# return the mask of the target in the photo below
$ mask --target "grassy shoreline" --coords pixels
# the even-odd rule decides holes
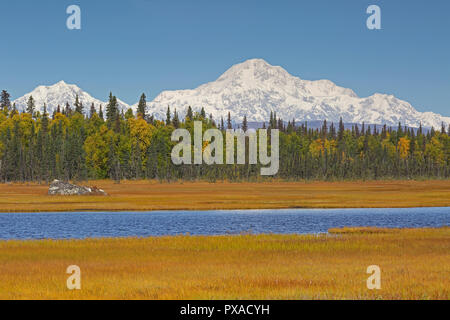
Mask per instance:
[[[125,181],[120,184],[115,184],[111,181],[89,181],[90,186],[97,186],[108,192],[110,196],[47,196],[48,186],[35,184],[0,184],[0,212],[46,212],[69,211],[144,211],[167,210],[274,209],[297,208],[395,208],[418,207],[450,207],[450,180],[410,181],[298,182],[266,182],[254,183],[244,182],[240,183],[220,182],[213,183],[203,182],[185,182],[161,183],[154,181]]]
[[[430,229],[396,229],[350,228],[330,230],[334,235],[258,235],[216,236],[182,236],[139,238],[68,240],[0,241],[0,299],[438,299],[449,300],[450,294],[450,227]],[[66,267],[76,264],[81,268],[81,290],[70,291],[66,287]],[[368,265],[378,265],[381,269],[381,290],[368,290],[365,283],[370,275],[366,273]]]

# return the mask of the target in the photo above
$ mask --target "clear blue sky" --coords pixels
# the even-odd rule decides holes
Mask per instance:
[[[3,0],[1,8],[0,89],[7,89],[15,99],[41,84],[49,85],[61,80],[76,84],[97,98],[106,100],[110,90],[127,103],[135,103],[143,91],[152,99],[162,90],[193,88],[203,83],[214,80],[230,66],[249,58],[262,58],[274,65],[280,65],[294,75],[310,80],[325,78],[352,89],[360,96],[367,96],[377,92],[393,94],[410,102],[420,111],[430,110],[450,117],[450,1],[382,0],[280,0],[276,1],[258,0],[182,0],[113,0]],[[380,5],[382,12],[382,30],[372,32],[366,28],[366,8],[371,4]],[[66,29],[66,8],[72,4],[80,5],[82,12],[82,30]]]

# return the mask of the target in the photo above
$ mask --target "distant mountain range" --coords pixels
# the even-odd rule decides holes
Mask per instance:
[[[245,115],[250,122],[268,122],[271,110],[285,121],[294,119],[298,122],[311,121],[323,121],[338,122],[341,116],[345,123],[386,124],[390,126],[397,126],[399,122],[409,127],[419,126],[440,128],[442,123],[449,124],[450,118],[431,112],[419,112],[408,103],[390,95],[377,93],[369,97],[359,98],[352,89],[340,87],[328,80],[308,81],[291,75],[281,67],[271,65],[261,59],[251,59],[231,67],[215,81],[202,85],[195,89],[187,90],[164,91],[148,104],[148,109],[156,118],[165,119],[167,107],[172,111],[177,110],[180,116],[184,116],[189,105],[197,112],[202,107],[218,121],[222,116],[225,120],[229,111],[234,121],[241,121]],[[72,107],[77,94],[87,111],[93,102],[97,110],[100,104],[106,107],[106,102],[96,99],[75,85],[66,84],[63,80],[51,86],[40,86],[31,92],[14,101],[18,109],[24,109],[30,94],[35,99],[36,105],[41,108],[45,102],[50,113],[59,105],[63,106],[68,102]],[[120,109],[125,110],[129,108],[136,110],[137,104],[130,106],[119,100]]]
[[[50,86],[39,86],[32,91],[12,102],[15,103],[18,110],[25,110],[27,106],[27,102],[30,96],[32,96],[35,102],[36,108],[42,112],[44,103],[47,105],[47,112],[51,114],[56,109],[59,104],[62,109],[68,103],[73,109],[76,96],[77,94],[80,101],[83,105],[85,111],[89,111],[92,102],[98,111],[101,104],[104,110],[107,103],[94,98],[88,93],[84,91],[77,86],[72,84],[68,84],[63,81],[62,81]],[[126,110],[131,106],[120,100],[118,100],[120,109]]]

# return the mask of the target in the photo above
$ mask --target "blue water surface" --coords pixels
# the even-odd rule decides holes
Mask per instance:
[[[236,234],[242,232],[292,234],[324,233],[330,228],[349,226],[364,226],[412,228],[417,227],[437,227],[450,225],[450,208],[410,208],[392,209],[310,209],[244,210],[196,211],[164,211],[142,212],[72,212],[50,213],[0,213],[0,239],[79,239],[95,237],[124,237],[135,236],[139,237],[183,234],[204,235]]]

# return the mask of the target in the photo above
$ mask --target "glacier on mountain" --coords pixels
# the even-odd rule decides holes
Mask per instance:
[[[413,108],[408,102],[398,99],[391,95],[377,93],[367,98],[359,98],[353,90],[341,87],[328,80],[308,81],[291,75],[285,70],[278,66],[273,66],[261,59],[251,59],[230,68],[215,81],[200,86],[192,90],[165,91],[158,95],[153,101],[148,103],[149,110],[160,118],[164,118],[168,105],[172,111],[176,108],[179,113],[184,115],[188,106],[198,111],[202,107],[216,119],[223,117],[225,120],[229,111],[231,118],[240,121],[245,115],[249,121],[258,122],[267,122],[270,117],[270,112],[276,112],[277,116],[286,121],[294,119],[298,122],[320,120],[327,120],[333,122],[338,122],[341,116],[345,123],[353,123],[386,124],[395,127],[400,121],[404,126],[417,127],[421,124],[426,127],[440,128],[442,122],[450,124],[450,117],[446,117],[430,112],[421,113]]]
[[[394,127],[400,122],[404,125],[411,127],[419,126],[440,128],[442,122],[450,125],[450,118],[431,112],[420,112],[413,108],[410,103],[399,99],[392,95],[377,93],[369,97],[361,98],[351,89],[341,87],[328,80],[308,81],[291,75],[280,66],[273,66],[261,59],[252,59],[232,66],[216,80],[202,85],[195,89],[166,91],[161,92],[153,101],[147,103],[149,113],[154,115],[157,119],[165,119],[168,106],[172,112],[176,109],[179,115],[183,118],[189,105],[197,112],[203,107],[207,114],[212,114],[214,119],[226,118],[229,112],[233,121],[240,122],[246,115],[249,122],[267,122],[272,111],[285,121],[293,119],[297,122],[310,121],[327,121],[338,122],[341,117],[345,123],[387,124]],[[87,112],[93,102],[98,111],[100,104],[105,108],[106,102],[96,99],[75,85],[61,81],[51,86],[40,86],[31,92],[14,101],[19,110],[25,109],[28,98],[32,95],[38,108],[42,110],[44,102],[50,114],[59,104],[62,108],[67,102],[72,106],[77,94]],[[130,106],[119,99],[119,110],[126,111]],[[130,107],[136,111],[137,103]]]

